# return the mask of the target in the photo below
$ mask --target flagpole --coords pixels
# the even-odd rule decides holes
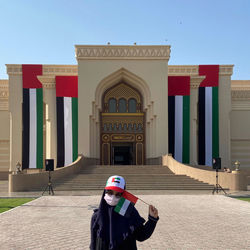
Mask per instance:
[[[150,206],[150,204],[146,203],[146,202],[139,198],[138,197],[139,200],[146,204]]]

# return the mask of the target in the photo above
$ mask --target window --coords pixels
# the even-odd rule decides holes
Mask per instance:
[[[119,100],[119,108],[118,106],[119,113],[123,113],[127,112],[127,106],[126,108],[127,104],[126,100],[122,98],[122,99]]]
[[[130,99],[128,103],[128,112],[131,113],[136,113],[136,109],[137,103],[135,99]]]
[[[116,109],[116,99],[112,98],[113,99],[109,99],[109,107],[108,110],[109,108],[109,113],[116,113],[117,112]]]

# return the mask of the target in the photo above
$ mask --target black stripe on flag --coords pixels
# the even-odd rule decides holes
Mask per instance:
[[[29,89],[23,88],[23,96],[22,115],[23,126],[22,135],[22,168],[25,169],[29,168],[29,151],[30,133],[30,104]]]
[[[64,97],[56,97],[57,103],[56,101],[57,107],[57,167],[61,167],[64,166],[65,152],[65,148],[64,143],[65,145],[64,134]]]
[[[171,153],[174,158],[175,140],[175,96],[168,96],[168,126],[169,144],[169,153]]]
[[[198,133],[198,164],[203,165],[205,165],[205,87],[199,87],[198,107],[198,122],[199,126]]]

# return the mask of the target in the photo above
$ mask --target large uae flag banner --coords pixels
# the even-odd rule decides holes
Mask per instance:
[[[169,151],[177,161],[184,163],[190,163],[190,76],[169,76],[168,79],[168,123],[169,147]]]
[[[33,168],[43,168],[43,96],[42,85],[37,78],[38,75],[42,75],[42,65],[22,65],[23,96],[22,117],[23,122],[22,141],[22,169]]]
[[[219,65],[199,65],[199,75],[203,75],[207,77],[202,81],[199,88],[198,107],[198,120],[199,124],[198,141],[198,164],[203,165],[212,166],[212,159],[219,157],[219,102],[218,98],[219,76]]]
[[[57,116],[57,167],[65,166],[70,164],[76,160],[78,155],[78,76],[56,76],[56,94]]]

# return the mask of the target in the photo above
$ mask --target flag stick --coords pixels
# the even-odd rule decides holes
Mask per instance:
[[[150,204],[146,203],[146,202],[139,198],[138,197],[139,200],[146,204],[150,206]]]

